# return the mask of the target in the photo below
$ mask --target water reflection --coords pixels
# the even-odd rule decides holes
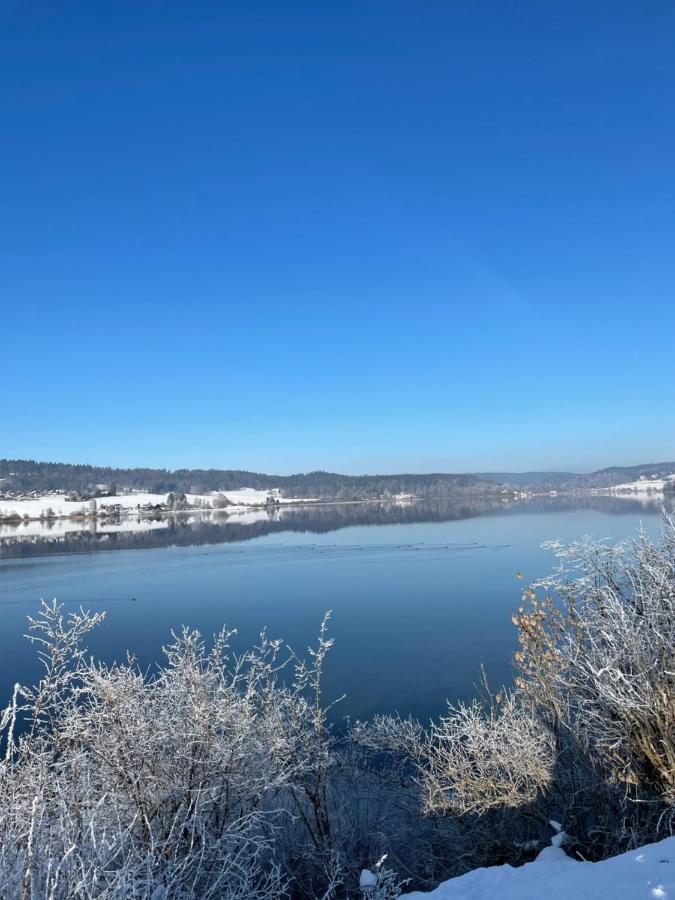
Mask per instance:
[[[557,496],[518,501],[465,497],[453,502],[377,503],[285,508],[270,514],[263,510],[195,517],[183,514],[150,522],[124,522],[140,530],[113,531],[109,523],[68,533],[58,519],[53,528],[26,535],[3,533],[0,549],[0,704],[10,696],[14,682],[33,683],[41,672],[32,647],[22,640],[28,615],[34,612],[40,597],[56,598],[70,610],[79,606],[109,613],[105,623],[86,642],[91,654],[109,662],[133,652],[143,670],[152,670],[171,632],[186,624],[210,636],[225,624],[238,628],[236,653],[251,645],[264,627],[299,651],[315,641],[317,628],[326,610],[333,610],[330,633],[337,639],[325,677],[326,698],[348,696],[335,710],[336,716],[368,717],[378,712],[410,713],[425,720],[444,711],[446,701],[473,697],[484,664],[493,685],[508,684],[512,678],[511,659],[518,642],[511,616],[518,603],[523,582],[548,574],[555,561],[540,545],[546,539],[574,540],[587,533],[612,540],[634,535],[641,521],[650,535],[659,534],[658,502],[607,496]],[[118,553],[88,552],[117,549]]]
[[[271,509],[253,508],[244,512],[186,512],[142,518],[132,517],[101,522],[95,519],[86,522],[62,519],[0,525],[0,559],[73,553],[245,542],[259,537],[286,532],[323,534],[349,527],[444,522],[487,516],[588,509],[611,515],[654,515],[665,501],[666,510],[673,511],[675,499],[656,497],[634,498],[605,495],[565,495],[514,500],[498,497],[463,497],[453,500],[393,502],[343,503],[284,507]]]

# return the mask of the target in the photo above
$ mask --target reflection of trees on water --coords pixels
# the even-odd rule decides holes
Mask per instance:
[[[642,498],[623,495],[619,496],[608,494],[572,494],[564,495],[537,497],[511,504],[503,512],[532,513],[581,510],[593,510],[610,515],[635,514],[644,513],[648,515],[656,514],[665,506],[666,512],[672,512],[675,508],[675,498],[669,498],[665,495],[653,495]]]
[[[349,527],[445,522],[487,516],[499,516],[515,514],[535,514],[588,509],[610,514],[655,514],[659,509],[663,498],[648,501],[599,495],[570,495],[505,501],[499,497],[460,497],[455,499],[423,500],[406,503],[369,503],[287,507],[271,510],[262,519],[251,522],[241,522],[223,512],[211,513],[200,517],[178,513],[168,517],[157,517],[165,526],[147,531],[98,532],[95,520],[84,524],[81,531],[65,533],[46,533],[35,535],[11,535],[0,537],[0,558],[10,558],[70,553],[245,542],[270,534],[288,532],[323,534]],[[675,497],[665,500],[667,510],[675,509]]]

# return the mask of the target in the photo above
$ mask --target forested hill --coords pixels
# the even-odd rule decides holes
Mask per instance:
[[[493,473],[478,474],[479,478],[492,479],[500,483],[517,486],[524,486],[540,490],[554,489],[568,491],[605,488],[620,484],[636,481],[641,477],[650,478],[663,478],[675,474],[675,462],[661,462],[626,466],[612,466],[588,473],[555,472]]]
[[[1,459],[0,464],[0,490],[46,491],[55,489],[72,490],[85,490],[99,484],[160,493],[176,492],[201,493],[218,490],[234,490],[246,487],[262,490],[280,488],[285,496],[337,499],[367,499],[405,493],[426,497],[436,497],[494,493],[503,485],[532,488],[536,491],[553,489],[567,491],[601,488],[635,480],[641,476],[663,477],[675,473],[675,462],[653,463],[624,467],[612,467],[585,474],[556,472],[453,474],[445,473],[381,475],[345,475],[320,471],[284,476],[263,474],[243,470],[195,469],[180,469],[173,471],[165,469],[137,468],[124,469],[22,460]]]
[[[233,490],[249,487],[261,490],[280,488],[285,496],[342,499],[380,498],[389,494],[411,493],[420,496],[438,496],[496,492],[497,483],[466,474],[417,474],[352,476],[319,471],[287,476],[270,475],[240,470],[194,469],[175,470],[140,468],[125,469],[21,460],[0,460],[0,487],[9,490],[42,491],[58,489],[71,490],[85,490],[99,484],[162,493],[173,492],[202,493],[217,490]]]

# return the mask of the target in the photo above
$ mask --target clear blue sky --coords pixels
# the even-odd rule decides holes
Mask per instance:
[[[553,468],[590,469],[605,465],[675,458],[675,8],[671,2],[489,2],[341,0],[57,2],[0,2],[0,349],[4,376],[0,402],[0,455],[123,465],[247,467],[276,473],[321,468],[350,472]]]

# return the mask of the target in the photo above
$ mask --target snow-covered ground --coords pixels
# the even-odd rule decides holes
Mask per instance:
[[[282,502],[290,502],[279,496],[278,492],[266,490],[258,490],[250,488],[245,488],[235,491],[229,491],[215,492],[205,495],[186,495],[188,501],[192,503],[202,500],[212,502],[214,498],[220,495],[224,495],[231,504],[244,507],[265,505],[268,497],[272,496]]]
[[[666,483],[675,479],[675,474],[662,479],[643,479],[632,482],[615,485],[607,489],[611,492],[620,494],[625,493],[636,493],[640,494],[649,493],[660,493],[664,490]]]
[[[39,518],[50,510],[57,516],[63,516],[76,515],[83,511],[87,511],[89,505],[87,501],[67,501],[64,494],[46,494],[36,498],[23,500],[9,499],[0,499],[0,515],[8,515],[14,513],[32,518]],[[138,493],[112,498],[104,498],[96,501],[96,508],[119,503],[128,508],[135,508],[137,504],[162,503],[166,502],[166,495],[160,495],[145,493]]]
[[[664,840],[601,862],[593,863],[573,860],[559,847],[551,846],[544,849],[535,861],[517,868],[506,865],[478,869],[445,882],[429,893],[414,892],[403,896],[408,900],[506,900],[675,900],[675,836]]]
[[[14,513],[36,519],[46,515],[49,509],[56,516],[73,516],[89,509],[89,501],[67,501],[64,494],[46,494],[34,499],[20,500],[9,499],[5,500],[0,499],[0,516],[7,516]],[[203,504],[210,508],[218,495],[223,494],[232,505],[227,510],[264,506],[270,494],[284,504],[295,502],[293,498],[282,498],[276,491],[259,490],[246,488],[234,491],[226,491],[200,495],[186,494],[189,503]],[[139,506],[166,504],[167,494],[144,493],[138,492],[111,497],[96,499],[96,509],[120,505],[124,510],[135,511]]]

